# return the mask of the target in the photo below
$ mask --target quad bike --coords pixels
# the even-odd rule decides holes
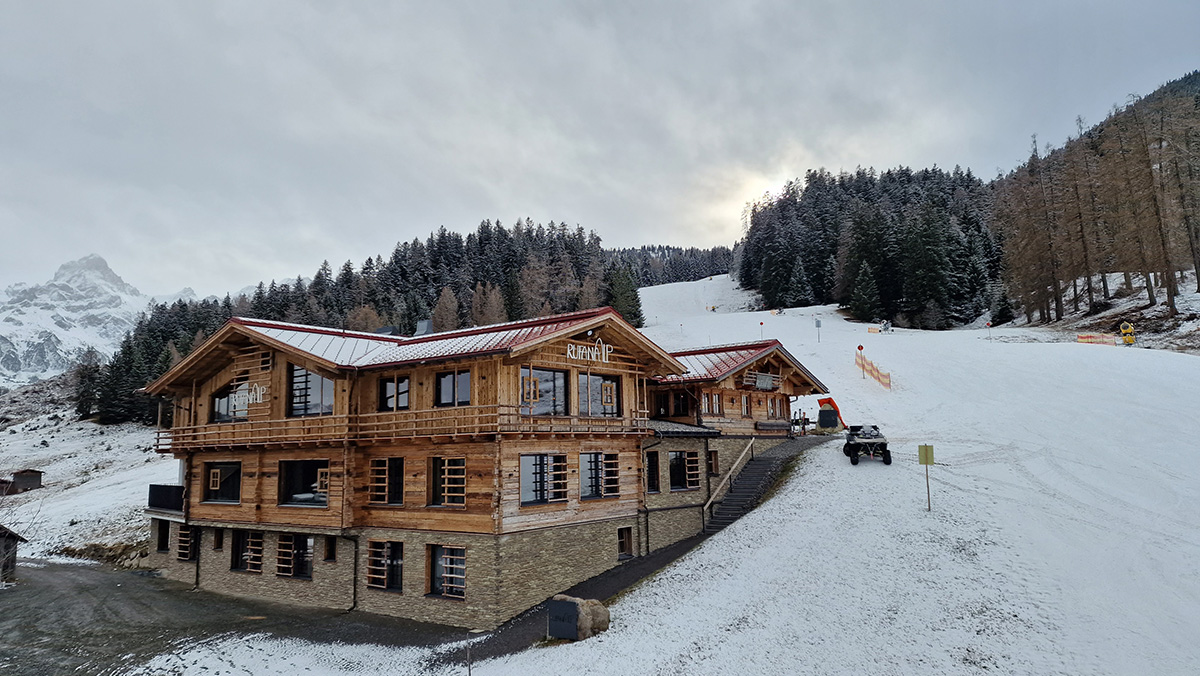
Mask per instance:
[[[844,454],[851,459],[851,465],[857,465],[861,456],[880,457],[885,465],[890,465],[892,460],[890,452],[887,446],[887,440],[876,425],[853,425],[848,427],[846,434],[846,442],[843,448]]]

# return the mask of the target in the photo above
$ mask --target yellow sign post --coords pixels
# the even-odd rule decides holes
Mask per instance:
[[[929,481],[928,466],[934,464],[933,445],[919,445],[919,451],[918,455],[920,464],[925,466],[925,470],[927,483],[927,511],[931,511],[931,497]]]

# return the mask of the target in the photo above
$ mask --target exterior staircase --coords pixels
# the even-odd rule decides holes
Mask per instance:
[[[788,457],[770,457],[760,455],[746,462],[742,469],[731,483],[730,488],[705,524],[704,532],[711,534],[721,530],[755,507],[769,488],[773,485]]]

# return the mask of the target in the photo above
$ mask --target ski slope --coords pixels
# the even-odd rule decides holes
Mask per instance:
[[[786,310],[785,314],[710,312],[709,305],[730,307],[747,299],[725,278],[642,289],[647,335],[669,349],[777,337],[829,387],[849,422],[877,422],[888,436],[897,462],[890,466],[868,460],[853,468],[835,440],[810,451],[775,497],[615,603],[611,630],[586,642],[537,648],[474,666],[474,673],[498,675],[544,673],[607,674],[1191,674],[1200,662],[1200,522],[1193,507],[1200,501],[1200,448],[1190,428],[1200,396],[1200,358],[1176,353],[1069,343],[1048,331],[1018,328],[873,334],[824,307]],[[366,647],[355,652],[354,666],[324,646],[260,636],[232,636],[160,656],[140,673],[254,673],[254,664],[317,674],[422,673],[442,647],[422,656]],[[854,351],[861,344],[867,357],[893,376],[890,392],[854,369]],[[932,511],[926,511],[925,471],[916,462],[917,444],[933,443],[938,464],[931,469]],[[813,416],[817,403],[806,397],[796,403]],[[253,652],[255,660],[228,659]]]

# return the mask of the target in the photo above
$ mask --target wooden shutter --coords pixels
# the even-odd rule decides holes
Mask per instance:
[[[221,486],[221,469],[209,469],[209,477],[208,488],[212,491],[219,491]]]
[[[618,454],[614,453],[610,453],[603,456],[603,474],[601,492],[603,496],[615,496],[619,494],[619,469]]]
[[[553,455],[548,457],[548,501],[553,502],[561,502],[567,500],[567,464],[565,455]]]
[[[465,458],[445,458],[442,464],[442,470],[440,478],[442,489],[442,504],[453,505],[465,505],[465,485],[466,481],[465,464]]]
[[[316,491],[322,493],[327,493],[329,489],[330,470],[327,468],[321,468],[317,470],[317,482]]]
[[[687,488],[698,488],[700,484],[699,452],[695,451],[688,451],[685,455],[685,484]]]
[[[181,524],[178,529],[177,536],[177,559],[183,561],[192,560],[193,556],[194,535],[192,526]]]
[[[261,572],[262,568],[263,534],[260,530],[253,532],[249,532],[246,537],[246,570],[253,572]]]
[[[376,458],[370,460],[369,477],[369,502],[373,504],[386,504],[388,501],[388,486],[389,482],[388,469],[388,458]]]
[[[459,547],[441,547],[441,562],[443,571],[442,578],[442,595],[462,599],[465,595],[465,548]]]
[[[277,554],[277,575],[291,577],[294,573],[294,553],[295,535],[288,533],[283,533],[279,535],[279,540]]]
[[[387,557],[388,541],[368,541],[367,587],[386,589],[387,577]]]

